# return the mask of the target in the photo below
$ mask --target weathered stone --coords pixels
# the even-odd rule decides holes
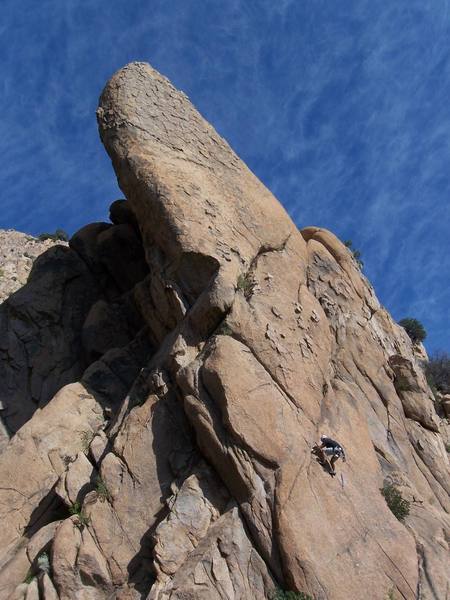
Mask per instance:
[[[133,564],[131,571],[139,571],[143,562],[148,562],[148,567],[142,567],[148,573],[150,565],[149,557],[143,551],[150,543],[148,533],[155,525],[164,506],[165,499],[171,494],[170,485],[179,470],[185,470],[193,451],[185,427],[184,418],[180,406],[169,390],[162,401],[156,396],[150,395],[145,403],[132,409],[123,421],[115,438],[113,448],[102,460],[100,472],[106,495],[87,505],[87,513],[90,517],[92,529],[98,544],[108,563],[114,585],[121,586],[127,582],[129,563]]]
[[[53,543],[52,554],[52,566],[53,578],[60,600],[72,600],[77,597],[77,593],[79,589],[78,575],[76,568],[76,562],[81,542],[81,533],[76,522],[77,518],[73,517],[62,522],[56,532]]]
[[[106,559],[101,553],[92,536],[88,529],[84,528],[82,532],[82,539],[79,552],[77,558],[77,565],[80,577],[83,582],[95,588],[98,587],[106,591],[112,592],[112,585],[107,563]]]
[[[0,377],[2,384],[0,399],[3,408],[0,417],[10,434],[14,433],[30,418],[37,408],[45,405],[62,386],[78,380],[86,366],[82,353],[81,329],[91,305],[99,294],[98,286],[84,263],[75,252],[64,246],[55,246],[44,253],[35,261],[26,285],[8,298],[0,307]]]
[[[40,583],[41,587],[41,591],[43,598],[42,600],[59,600],[59,598],[55,588],[52,581],[47,573],[44,574]]]
[[[119,199],[111,203],[110,208],[110,213],[109,214],[111,222],[117,225],[122,224],[129,224],[133,226],[138,231],[138,224],[130,205],[127,200],[123,199]]]
[[[38,557],[42,552],[46,552],[54,536],[54,533],[62,521],[53,521],[42,527],[32,536],[26,547],[26,552],[30,563],[34,563]]]
[[[47,239],[43,240],[14,230],[4,230],[0,229],[0,303],[2,303],[12,294],[21,288],[26,283],[33,264],[37,257],[55,245],[68,246],[66,241]]]
[[[26,552],[26,548],[24,542],[16,547],[13,551],[2,553],[0,565],[0,597],[8,598],[12,593],[12,598],[17,591],[19,599],[24,597],[25,593],[21,596],[23,588],[17,589],[18,584],[24,581],[29,573],[31,565]],[[2,535],[0,548],[3,550],[3,537]]]
[[[420,422],[423,426],[435,431],[439,431],[439,421],[431,398],[427,389],[427,385],[421,369],[415,369],[411,361],[399,355],[394,355],[389,358],[389,364],[394,372],[394,385],[399,396],[402,402],[406,417]]]
[[[104,267],[99,260],[97,247],[98,245],[98,238],[101,233],[106,231],[112,227],[111,224],[99,222],[101,223],[92,223],[85,226],[74,234],[70,240],[69,244],[72,249],[79,255],[99,281],[102,288],[109,288],[108,282],[110,278]]]
[[[113,348],[109,350],[96,361],[89,366],[83,374],[82,382],[104,406],[114,411],[121,403],[143,367],[148,361],[153,352],[153,347],[148,338],[147,330],[143,328],[130,343],[122,348]]]
[[[66,471],[61,475],[56,488],[56,492],[67,505],[71,506],[78,502],[81,503],[86,493],[92,489],[94,485],[94,470],[93,466],[87,458],[84,451],[78,453],[75,459],[68,463]],[[88,444],[89,436],[85,443]]]
[[[108,439],[104,432],[101,429],[93,438],[90,444],[90,453],[96,464],[99,464],[101,460],[106,452],[108,443]]]
[[[265,600],[275,588],[275,584],[264,562],[255,550],[245,530],[237,508],[231,508],[209,528],[207,535],[203,537],[170,582],[163,587],[154,587],[147,600],[168,599],[210,600],[217,599]]]
[[[137,62],[116,73],[103,92],[98,113],[100,132],[140,231],[119,215],[114,225],[94,224],[75,235],[70,244],[96,277],[102,295],[84,323],[85,353],[91,363],[81,379],[91,394],[87,406],[79,389],[67,404],[57,395],[46,408],[46,429],[36,415],[18,431],[0,460],[0,473],[16,491],[3,496],[5,531],[8,540],[0,574],[0,589],[12,594],[22,579],[28,559],[25,532],[27,520],[37,528],[64,517],[52,540],[52,577],[62,598],[117,599],[266,599],[275,586],[303,592],[318,600],[403,598],[444,598],[448,587],[449,485],[448,422],[439,418],[416,351],[406,333],[381,306],[348,249],[331,233],[313,226],[299,232],[280,205],[182,95],[149,66]],[[324,432],[344,444],[347,462],[338,461],[336,478],[310,451]],[[411,506],[403,524],[396,519],[379,490],[388,482],[393,483]],[[100,477],[85,496],[92,469],[73,442],[82,434],[84,450],[95,460]],[[70,518],[55,504],[55,485],[59,479],[66,502],[81,501]],[[47,519],[30,514],[38,507]],[[109,422],[91,419],[104,413]],[[138,324],[128,327],[128,316]],[[20,471],[13,483],[13,469]]]
[[[30,583],[28,586],[27,592],[26,593],[25,600],[39,600],[39,592],[38,583],[36,578],[34,578]]]
[[[37,411],[31,420],[26,423],[9,443],[0,458],[0,478],[2,485],[0,492],[0,516],[3,524],[1,536],[0,555],[0,591],[11,585],[11,591],[19,581],[11,579],[5,566],[25,549],[24,542],[20,536],[30,532],[54,519],[62,510],[56,499],[53,488],[65,470],[67,458],[74,457],[82,449],[84,436],[97,430],[103,422],[102,409],[80,383],[64,387],[47,406]],[[26,577],[27,567],[23,564],[21,578]]]
[[[90,362],[98,358],[110,349],[121,348],[130,343],[144,326],[144,322],[135,305],[132,294],[125,294],[111,303],[102,299],[96,302],[91,308],[83,325],[82,336],[84,350]]]
[[[28,588],[28,584],[24,583],[18,585],[12,593],[8,596],[8,600],[25,600]]]
[[[170,510],[169,514],[156,528],[154,536],[155,543],[153,551],[155,559],[155,566],[158,576],[158,585],[166,581],[168,577],[174,575],[182,565],[187,557],[207,533],[210,526],[221,514],[224,510],[229,497],[226,492],[208,469],[204,468],[199,470],[184,481],[179,491],[167,501]]]
[[[146,276],[148,272],[148,267],[145,261],[144,253],[141,241],[134,228],[130,225],[126,224],[115,225],[101,232],[98,236],[97,241],[96,254],[101,263],[110,274],[112,278],[121,292],[125,292],[129,290]]]

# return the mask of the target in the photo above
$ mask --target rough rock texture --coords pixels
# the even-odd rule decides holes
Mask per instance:
[[[4,230],[0,229],[0,303],[4,302],[10,295],[18,290],[26,283],[35,259],[41,254],[47,250],[57,245],[66,247],[68,243],[60,240],[54,241],[50,239],[42,240],[26,234],[13,230]]]
[[[283,209],[181,93],[148,65],[136,62],[119,71],[104,88],[98,111],[99,130],[127,200],[111,205],[111,224],[88,224],[70,240],[70,250],[98,285],[72,332],[80,341],[84,372],[80,383],[67,386],[20,428],[0,457],[2,536],[0,591],[5,597],[75,598],[175,600],[204,599],[250,600],[268,598],[275,586],[307,593],[317,600],[381,599],[442,599],[448,597],[449,463],[443,440],[446,423],[437,415],[433,398],[408,337],[382,307],[347,249],[329,232],[312,226],[299,232]],[[310,451],[324,431],[344,444],[348,459],[333,479]],[[379,490],[387,478],[412,504],[404,525],[394,517]],[[37,545],[47,550],[52,566],[45,575],[36,565]],[[30,568],[37,574],[26,590],[22,582]],[[27,331],[30,338],[42,336],[40,328]]]
[[[2,343],[0,340],[0,353],[2,364],[0,368],[0,378],[3,384],[0,393],[0,449],[8,442],[10,430],[16,430],[31,414],[25,407],[23,402],[18,399],[23,391],[20,387],[19,379],[15,378],[14,383],[11,382],[11,370],[4,366],[9,359],[6,350],[11,349],[11,340],[4,337],[9,337],[4,325],[6,309],[1,304],[9,297],[20,289],[27,281],[34,262],[38,256],[56,246],[68,246],[64,241],[43,240],[12,230],[0,230],[0,324]],[[17,421],[17,412],[9,408],[9,397],[11,393],[16,395],[15,402],[21,407],[17,409],[21,414]],[[8,393],[5,389],[5,384],[15,390]],[[52,391],[52,396],[59,387],[55,387]],[[16,419],[9,413],[16,412]],[[5,421],[9,421],[9,430]],[[11,362],[15,362],[13,358]]]
[[[0,379],[2,383],[0,394],[0,451],[11,436],[30,418],[37,408],[43,406],[66,384],[80,380],[87,367],[95,363],[87,375],[86,383],[94,389],[102,388],[114,369],[110,362],[114,357],[107,356],[108,350],[126,348],[131,342],[135,344],[125,351],[129,362],[140,363],[144,347],[149,345],[148,339],[136,341],[138,333],[145,325],[133,297],[133,286],[146,277],[148,270],[145,264],[139,233],[129,224],[114,225],[101,223],[88,226],[73,236],[69,247],[64,243],[42,242],[15,232],[3,232],[0,241],[6,240],[3,253],[10,257],[3,268],[10,282],[12,269],[18,268],[17,281],[24,283],[25,273],[29,272],[26,286],[16,290],[10,285],[0,286],[0,290],[10,294],[0,306]],[[119,402],[128,390],[129,380],[122,384],[123,390],[116,384],[116,396],[109,395],[106,402]],[[129,370],[128,378],[134,379],[136,368]]]

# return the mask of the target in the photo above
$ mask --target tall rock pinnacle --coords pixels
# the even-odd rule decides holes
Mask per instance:
[[[111,205],[112,223],[85,226],[70,242],[70,251],[94,273],[99,286],[80,331],[86,368],[80,382],[71,382],[20,428],[0,456],[0,510],[5,538],[0,555],[0,590],[22,599],[32,584],[20,584],[30,567],[45,598],[110,598],[263,600],[277,588],[300,591],[317,600],[445,598],[448,593],[449,465],[444,443],[445,427],[435,410],[432,395],[407,335],[382,308],[347,248],[332,233],[313,226],[299,231],[278,202],[193,107],[185,95],[146,63],[131,63],[114,75],[103,91],[97,113],[100,134],[127,200]],[[334,478],[310,451],[324,433],[342,442],[348,461],[338,463]],[[393,515],[379,489],[389,481],[411,504],[404,524]],[[44,574],[35,561],[47,552],[52,568]]]

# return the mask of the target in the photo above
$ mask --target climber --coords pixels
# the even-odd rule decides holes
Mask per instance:
[[[325,465],[326,463],[330,468],[330,473],[333,477],[336,474],[334,466],[335,462],[341,457],[344,463],[346,459],[344,450],[339,443],[325,435],[320,436],[321,443],[320,446],[315,445],[311,451],[313,453],[318,457],[320,462]],[[332,457],[329,462],[328,457]]]

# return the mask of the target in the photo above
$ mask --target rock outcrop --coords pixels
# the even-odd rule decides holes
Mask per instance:
[[[4,343],[6,358],[16,352],[19,343],[46,350],[59,339],[69,339],[73,369],[64,371],[65,350],[58,346],[46,376],[37,354],[23,352],[14,371],[8,358],[4,362],[11,392],[8,401],[20,427],[8,425],[14,435],[0,456],[0,514],[3,520],[0,562],[0,592],[5,598],[194,600],[269,598],[275,587],[303,592],[318,600],[403,598],[440,599],[448,597],[449,463],[441,432],[442,423],[409,338],[380,305],[350,253],[331,233],[313,226],[299,232],[279,203],[168,80],[144,63],[132,63],[113,76],[101,96],[98,117],[100,136],[111,158],[126,200],[111,205],[111,224],[99,223],[86,226],[72,238],[60,269],[55,256],[40,258],[45,271],[8,299],[2,328],[18,332]],[[344,443],[347,457],[333,479],[310,451],[324,432]],[[395,518],[380,491],[387,479],[411,504],[404,524]],[[15,326],[18,305],[31,316]],[[78,294],[49,293],[75,284]]]

